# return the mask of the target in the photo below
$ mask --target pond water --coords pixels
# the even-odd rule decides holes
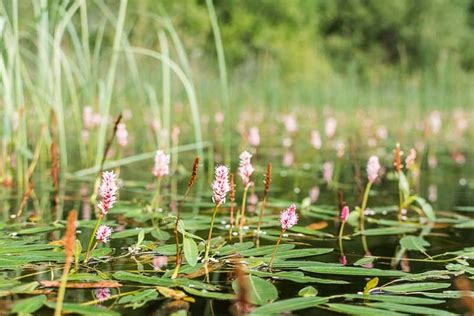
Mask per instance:
[[[161,211],[153,212],[148,205],[155,191],[153,181],[135,181],[150,178],[146,165],[123,166],[120,173],[124,178],[120,192],[119,201],[106,217],[106,222],[115,228],[110,243],[98,245],[90,263],[74,265],[68,282],[91,283],[108,280],[120,283],[121,287],[77,289],[66,289],[65,311],[101,314],[117,312],[130,315],[223,315],[235,310],[233,296],[240,286],[247,287],[247,303],[263,315],[291,310],[293,314],[316,315],[330,315],[342,313],[376,314],[429,314],[434,311],[459,314],[467,311],[455,282],[455,278],[473,278],[474,270],[469,265],[474,257],[474,194],[473,169],[470,159],[459,165],[448,155],[439,156],[437,166],[431,169],[426,161],[419,163],[415,171],[406,171],[411,187],[409,195],[425,198],[399,219],[399,180],[387,155],[383,174],[373,185],[368,198],[364,233],[359,230],[356,206],[360,206],[366,182],[365,176],[357,177],[359,168],[364,175],[366,160],[357,161],[341,160],[334,163],[333,183],[329,185],[322,180],[323,162],[307,161],[291,167],[285,167],[274,161],[272,182],[258,250],[254,244],[259,211],[261,207],[266,160],[262,155],[256,162],[255,185],[250,190],[245,235],[241,244],[236,227],[231,241],[229,237],[229,201],[219,209],[214,230],[208,280],[201,262],[213,207],[210,185],[213,175],[206,161],[202,165],[195,186],[186,202],[181,201],[189,176],[188,165],[171,179],[161,182]],[[48,287],[42,282],[60,280],[65,255],[57,242],[63,234],[65,222],[17,224],[15,220],[0,224],[0,293],[2,297],[0,314],[7,313],[18,300],[46,295],[44,306],[34,314],[51,315],[57,287]],[[92,178],[87,181],[71,180],[67,186],[64,210],[79,209],[77,235],[84,252],[95,221],[89,198],[93,185]],[[185,258],[177,281],[169,279],[175,266],[174,220],[172,208],[180,208],[184,229],[198,248],[199,258],[194,268]],[[285,232],[272,269],[267,266],[280,231],[278,219],[279,212],[295,202],[300,219],[297,225]],[[344,229],[342,242],[338,237],[340,195],[352,211]],[[239,211],[242,194],[240,179],[236,179],[237,185],[235,212]],[[243,283],[236,282],[236,265],[244,267]],[[159,269],[152,265],[158,256],[166,258],[167,264]],[[1,212],[14,213],[17,206],[14,198]],[[364,286],[376,277],[378,281],[364,297]],[[76,310],[77,306],[99,308],[95,310]],[[429,219],[429,203],[432,207],[434,218]]]

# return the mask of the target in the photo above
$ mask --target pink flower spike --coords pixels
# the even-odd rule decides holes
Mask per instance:
[[[239,174],[244,184],[245,188],[248,188],[251,184],[250,177],[254,171],[255,170],[251,164],[250,160],[252,156],[249,152],[245,151],[240,154],[239,159],[240,157],[239,170]]]
[[[379,171],[380,171],[381,167],[379,162],[379,158],[376,156],[371,156],[368,161],[367,168],[368,179],[370,183],[372,183],[377,179]]]
[[[128,141],[128,132],[124,123],[121,123],[117,125],[117,129],[116,133],[117,141],[119,145],[119,146],[124,147],[127,145]]]
[[[113,171],[109,172],[110,171],[105,171],[102,175],[102,182],[99,189],[99,192],[102,199],[98,204],[98,208],[102,211],[103,215],[106,215],[116,201],[116,194],[118,190],[116,175]]]
[[[226,195],[230,191],[229,176],[229,171],[227,167],[222,165],[216,167],[215,172],[215,179],[212,185],[213,195],[213,202],[218,206],[225,203]]]
[[[112,232],[112,228],[106,225],[100,225],[96,233],[96,238],[98,242],[107,243]]]
[[[168,262],[168,257],[166,256],[155,256],[153,259],[152,264],[155,270],[159,271],[162,268],[166,266],[167,266]]]
[[[405,160],[406,168],[409,169],[414,165],[416,159],[417,153],[415,149],[413,148],[411,148],[409,154]]]
[[[347,205],[343,207],[341,211],[340,216],[341,221],[346,222],[349,216],[349,212],[350,212],[349,208]]]
[[[281,212],[280,216],[280,220],[283,232],[290,228],[297,224],[298,220],[298,216],[296,213],[296,206],[295,204],[291,204],[287,209]]]
[[[251,127],[248,134],[248,141],[250,145],[250,146],[257,147],[259,146],[260,142],[260,136],[258,127]]]
[[[96,288],[95,294],[98,301],[101,302],[106,301],[111,295],[110,289],[108,288],[98,288],[97,290]]]
[[[156,152],[154,165],[152,173],[156,176],[154,177],[160,178],[164,176],[169,174],[170,155],[165,153],[163,150],[157,150]]]

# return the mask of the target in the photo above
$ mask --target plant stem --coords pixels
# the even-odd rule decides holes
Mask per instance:
[[[215,208],[214,209],[211,221],[206,248],[204,259],[204,262],[206,266],[207,266],[210,248],[211,246],[211,242],[213,227],[216,215],[220,204],[216,204]]]
[[[274,261],[277,250],[282,238],[284,232],[283,228],[281,231],[278,239],[274,249],[272,255],[269,265],[270,270],[272,267],[273,261]]]
[[[96,224],[92,232],[90,237],[86,254],[85,258],[83,262],[86,265],[90,257],[92,248],[97,230],[102,221],[103,217],[103,216],[102,212],[98,217],[96,223]]]
[[[369,181],[367,184],[364,194],[363,200],[362,203],[360,210],[359,219],[360,217],[360,228],[359,226],[360,231],[364,231],[365,218],[365,214],[364,213],[367,206],[368,197],[372,184],[373,183]]]
[[[339,233],[339,240],[342,240],[343,230],[344,232],[345,221],[342,221],[340,226]]]
[[[267,199],[267,194],[265,194],[262,204],[261,210],[260,211],[259,218],[257,226],[256,246],[258,248],[260,245],[259,236],[260,238],[262,219],[263,221],[263,215],[266,207]]]
[[[247,197],[248,187],[246,187],[243,194],[243,197],[241,211],[239,227],[239,233],[240,243],[244,242],[243,241],[243,227],[245,223],[245,215],[246,201]]]
[[[175,268],[171,277],[171,279],[175,279],[177,276],[178,275],[181,263],[181,256],[179,243],[179,239],[178,226],[180,217],[179,216],[179,208],[178,211],[174,229],[175,238],[176,242],[176,264]]]

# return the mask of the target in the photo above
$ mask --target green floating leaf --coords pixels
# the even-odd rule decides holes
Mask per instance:
[[[205,290],[197,290],[193,288],[185,287],[182,288],[187,292],[192,295],[198,296],[206,298],[224,300],[231,300],[235,299],[235,295],[234,294],[215,292],[213,292]]]
[[[155,230],[155,228],[151,227],[147,228],[133,228],[125,230],[118,232],[112,234],[110,238],[113,239],[117,239],[131,237],[138,236],[142,230],[143,230],[145,234],[151,232]]]
[[[309,286],[302,288],[298,293],[299,296],[304,297],[312,297],[317,296],[318,292],[318,290],[312,286]]]
[[[41,308],[44,304],[46,301],[46,296],[44,295],[40,295],[21,300],[15,303],[12,308],[11,312],[14,313],[28,313],[30,314],[35,312]]]
[[[57,227],[51,226],[48,226],[44,227],[35,227],[31,228],[23,229],[17,232],[18,235],[27,235],[43,233],[50,232],[58,229]]]
[[[104,279],[99,276],[95,274],[89,273],[76,273],[68,276],[68,281],[89,281],[87,282],[96,281],[101,281]]]
[[[282,259],[290,259],[314,256],[330,253],[335,249],[331,248],[308,248],[306,249],[298,249],[281,252],[277,251],[275,258]]]
[[[295,298],[287,299],[267,304],[259,307],[252,311],[251,315],[268,315],[277,314],[305,309],[313,307],[327,302],[328,300],[327,298],[315,297],[302,297],[300,298]]]
[[[271,255],[273,251],[275,246],[273,245],[269,245],[267,246],[262,246],[262,247],[239,251],[239,254],[244,257],[261,256]],[[277,251],[277,255],[282,254],[294,248],[296,246],[293,244],[284,244],[280,245]]]
[[[394,316],[405,315],[400,313],[395,312],[391,312],[381,309],[370,307],[354,305],[342,304],[327,304],[330,310],[341,313],[349,314],[354,315],[385,315],[389,316],[394,315]]]
[[[349,282],[342,280],[327,279],[317,278],[309,276],[304,275],[304,273],[300,271],[285,271],[274,273],[262,271],[257,271],[251,270],[250,273],[260,277],[270,277],[276,279],[280,279],[287,280],[298,283],[309,283],[332,284],[349,284]]]
[[[252,275],[247,275],[244,277],[249,291],[249,301],[256,305],[262,305],[267,304],[275,300],[278,296],[278,292],[275,286],[271,283],[259,277]],[[236,293],[240,292],[239,286],[237,280],[233,280],[232,287]]]
[[[118,316],[121,314],[115,311],[109,310],[103,307],[95,306],[84,305],[69,303],[64,303],[62,307],[64,313],[73,313],[83,315],[106,316]],[[57,303],[53,302],[47,302],[44,304],[50,308],[55,309]]]
[[[238,243],[226,245],[224,247],[220,248],[216,254],[220,256],[225,256],[241,252],[245,250],[247,250],[253,247],[254,243],[249,241],[247,242],[243,242],[242,244]]]
[[[183,235],[183,249],[185,258],[189,265],[194,267],[197,263],[199,251],[196,243],[193,238],[188,237],[185,235]]]
[[[141,307],[150,301],[156,300],[158,297],[158,292],[154,289],[147,289],[134,294],[127,295],[122,297],[118,302],[119,304],[123,304],[134,309]]]
[[[356,266],[364,266],[364,265],[373,263],[376,258],[374,257],[364,257],[356,261],[353,265]]]
[[[368,295],[370,291],[376,287],[378,285],[379,279],[378,277],[375,277],[373,278],[367,282],[365,287],[364,288],[364,295]]]
[[[369,276],[376,277],[374,276],[385,277],[394,277],[403,276],[407,273],[401,271],[391,270],[384,270],[372,268],[373,269],[357,267],[337,266],[325,266],[321,266],[305,267],[301,268],[301,270],[315,273],[326,274],[349,275],[365,276]]]
[[[422,282],[420,283],[409,283],[394,285],[384,286],[380,289],[387,292],[396,293],[402,293],[417,292],[428,291],[447,288],[452,284],[448,283]]]
[[[446,302],[443,300],[438,300],[427,298],[421,298],[412,296],[402,295],[404,296],[390,295],[364,295],[352,294],[348,294],[344,297],[351,299],[373,300],[378,301],[396,303],[404,302],[402,303],[410,305],[412,304],[415,305],[433,305],[440,304]]]
[[[396,235],[400,234],[411,233],[417,231],[417,227],[401,226],[399,227],[389,227],[379,228],[367,229],[362,232],[363,235],[368,236],[373,236],[392,235]]]
[[[166,241],[166,240],[170,239],[171,235],[167,232],[163,230],[159,229],[154,229],[156,230],[151,231],[151,234],[155,239],[160,240]]]
[[[397,303],[380,302],[376,303],[370,303],[367,305],[374,307],[399,312],[404,312],[412,314],[430,315],[445,316],[449,316],[458,315],[440,309],[436,309],[432,308],[401,304]]]
[[[412,251],[418,251],[425,252],[426,248],[424,247],[429,247],[430,243],[425,240],[421,237],[417,236],[405,236],[400,239],[400,245],[406,249]]]

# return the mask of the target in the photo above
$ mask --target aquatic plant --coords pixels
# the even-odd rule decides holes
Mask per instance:
[[[295,204],[291,204],[287,209],[281,212],[280,217],[280,221],[281,227],[280,234],[275,245],[269,264],[269,268],[271,269],[273,264],[278,247],[285,232],[292,227],[297,224],[298,220],[298,216],[296,213],[296,206]]]
[[[247,198],[248,190],[252,183],[250,178],[253,173],[255,169],[253,167],[251,163],[251,159],[252,155],[249,152],[245,151],[240,154],[239,159],[240,159],[239,166],[239,175],[241,178],[244,185],[244,190],[240,215],[239,226],[239,232],[240,240],[242,243],[243,233],[243,228],[246,222],[245,215],[245,211],[247,202]]]

